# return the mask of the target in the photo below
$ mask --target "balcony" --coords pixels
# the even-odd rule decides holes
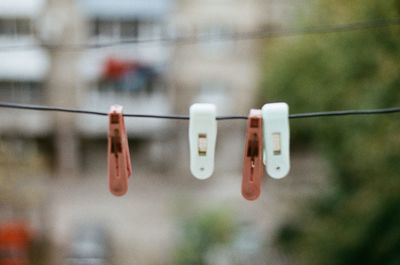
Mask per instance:
[[[45,51],[38,49],[34,49],[32,50],[8,50],[0,51],[0,80],[17,80],[36,81],[40,81],[44,80],[48,72],[49,67],[50,63],[50,59],[48,55]]]
[[[104,66],[111,54],[114,58],[139,62],[144,64],[156,66],[162,66],[168,59],[169,52],[168,52],[167,48],[156,44],[152,44],[144,46],[136,45],[130,45],[117,47],[113,47],[96,50],[91,50],[87,51],[83,54],[79,64],[81,72],[85,81],[93,81],[98,80],[101,76]]]
[[[14,135],[30,137],[37,137],[46,135],[50,132],[52,123],[52,118],[50,113],[41,112],[37,111],[17,110],[11,109],[2,109],[0,113],[0,135]]]
[[[78,2],[82,9],[84,14],[89,17],[110,17],[114,18],[118,17],[123,18],[141,17],[142,18],[152,18],[157,17],[159,18],[167,15],[170,10],[172,6],[172,0],[79,0]]]
[[[50,130],[51,118],[48,113],[23,110],[6,109],[2,109],[0,113],[0,134],[25,135],[33,135],[37,136],[45,134]],[[0,80],[0,101],[30,104],[42,104],[44,96],[42,83],[30,81],[10,81]]]
[[[45,2],[45,0],[1,0],[0,3],[0,17],[37,17],[42,9]]]
[[[86,93],[81,104],[81,108],[84,109],[107,112],[110,106],[114,104],[122,105],[124,113],[147,114],[166,114],[171,112],[172,106],[166,94],[162,92],[144,93],[134,93],[126,92],[124,93],[112,91],[100,91],[95,90]],[[156,137],[162,135],[164,130],[166,130],[169,123],[165,120],[157,119],[147,119],[127,118],[125,121],[128,135],[133,136],[147,138]],[[81,133],[86,136],[97,137],[97,136],[106,137],[106,133],[108,129],[108,121],[105,117],[97,116],[83,115],[79,117],[78,124],[78,128]]]

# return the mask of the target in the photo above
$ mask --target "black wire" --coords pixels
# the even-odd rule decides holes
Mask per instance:
[[[218,116],[217,115],[216,120],[247,120],[248,117],[246,116]]]
[[[400,111],[400,107],[395,107],[391,108],[376,109],[354,110],[347,110],[337,111],[321,112],[305,113],[295,114],[291,114],[289,117],[292,119],[308,118],[321,117],[344,116],[357,115],[371,115],[384,114],[399,113]]]
[[[270,38],[285,37],[301,35],[316,34],[321,34],[343,32],[349,31],[364,30],[373,29],[392,26],[400,25],[400,18],[394,18],[390,19],[380,19],[365,21],[356,22],[345,24],[333,25],[317,27],[308,27],[301,29],[284,29],[273,31],[262,31],[255,34],[253,38],[257,38],[257,36],[264,36],[261,38]],[[245,39],[252,37],[244,35]]]
[[[137,44],[159,43],[168,44],[193,44],[201,42],[220,41],[230,41],[241,40],[262,39],[275,38],[315,34],[321,34],[341,32],[373,29],[392,26],[400,25],[400,17],[395,18],[371,20],[337,25],[332,25],[316,27],[308,27],[300,29],[292,28],[287,28],[272,30],[260,30],[249,32],[241,32],[213,35],[191,35],[176,37],[168,37],[144,39],[124,39],[116,41],[97,43],[82,44],[60,45],[20,45],[0,46],[0,50],[27,49],[36,49],[41,47],[51,49],[58,48],[62,48],[66,50],[77,51],[84,49],[96,49],[122,45]]]
[[[184,115],[161,115],[143,114],[123,114],[125,118],[126,117],[143,118],[148,118],[163,119],[180,120],[189,120],[189,117]]]
[[[43,111],[64,112],[70,113],[85,114],[94,115],[107,116],[108,114],[109,113],[84,110],[74,109],[70,108],[66,108],[47,106],[34,105],[22,104],[3,102],[0,102],[0,108],[24,109],[27,110]]]
[[[352,110],[331,111],[323,112],[316,112],[306,113],[290,114],[288,118],[292,119],[312,118],[321,117],[346,116],[355,115],[372,115],[383,114],[400,113],[400,107],[395,107],[391,108],[374,109]],[[93,115],[103,116],[107,116],[109,114],[106,112],[101,112],[68,108],[55,107],[49,106],[32,105],[20,104],[5,102],[0,102],[0,108],[6,108],[19,109],[41,111],[63,112],[70,113]],[[143,114],[124,114],[124,117],[133,118],[150,118],[161,119],[184,120],[189,120],[189,116],[185,115],[165,115]],[[219,120],[246,120],[248,116],[217,116],[216,119]]]

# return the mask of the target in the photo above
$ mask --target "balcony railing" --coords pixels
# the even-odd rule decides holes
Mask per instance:
[[[146,113],[157,114],[162,114],[171,113],[172,105],[166,94],[162,92],[154,92],[150,94],[145,92],[141,93],[137,93],[108,91],[101,91],[94,90],[85,95],[81,104],[81,109],[86,109],[100,111],[107,111],[112,104],[118,104],[124,106],[123,113],[133,113],[142,114]],[[151,137],[158,134],[162,134],[162,130],[165,129],[168,124],[165,120],[155,119],[146,119],[146,120],[131,118],[125,120],[128,135],[143,137]],[[108,121],[105,117],[87,116],[80,116],[79,118],[78,127],[81,133],[88,136],[106,136],[108,125]]]

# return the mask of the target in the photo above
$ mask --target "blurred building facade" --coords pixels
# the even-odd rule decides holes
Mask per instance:
[[[236,1],[232,0],[200,1],[180,0],[170,20],[179,37],[192,36],[207,40],[182,45],[178,43],[175,47],[170,66],[169,72],[170,84],[176,101],[175,112],[186,115],[191,104],[196,102],[217,104],[217,115],[242,114],[246,115],[254,102],[258,82],[259,48],[256,42],[252,41],[229,40],[229,36],[246,32],[253,32],[264,27],[268,18],[264,13],[267,6],[266,1]],[[217,157],[217,170],[230,171],[236,171],[241,168],[240,162],[242,155],[242,148],[243,131],[230,130],[230,123],[219,123]],[[186,143],[181,142],[180,160],[188,162],[188,155]],[[178,132],[177,139],[185,139],[185,131]]]
[[[124,106],[125,112],[142,113],[162,113],[169,112],[172,106],[166,95],[165,82],[163,83],[164,71],[168,63],[170,49],[159,42],[152,42],[141,45],[135,44],[125,45],[123,44],[101,49],[89,49],[83,53],[80,62],[80,72],[88,89],[80,96],[81,106],[90,109],[102,109],[107,110],[111,104],[120,104]],[[79,0],[79,6],[84,16],[85,26],[86,43],[117,43],[127,41],[144,41],[148,39],[159,39],[165,32],[168,12],[171,8],[170,1],[164,0],[136,1],[120,0],[116,1],[108,0]],[[139,126],[128,121],[127,126],[129,135],[148,137],[158,130],[162,130],[164,125],[162,121],[156,121],[148,123],[143,123]],[[103,136],[106,126],[91,117],[82,117],[83,122],[79,123],[80,130],[83,134],[93,136]]]
[[[33,104],[46,104],[46,82],[50,65],[50,57],[46,50],[40,47],[35,32],[35,24],[45,3],[41,0],[28,1],[24,0],[6,0],[0,2],[0,46],[5,48],[0,49],[0,101]],[[18,182],[17,169],[28,171],[31,175],[35,175],[43,165],[45,158],[40,151],[39,144],[49,133],[51,126],[51,118],[48,113],[24,112],[4,108],[0,113],[0,136],[1,142],[0,146],[1,174],[0,180],[9,185],[2,185],[1,194],[9,199],[18,203],[12,192],[8,194],[6,190]],[[29,50],[25,48],[7,49],[8,46],[29,46]]]
[[[50,65],[50,59],[46,50],[38,47],[39,41],[35,35],[35,22],[44,6],[44,2],[40,0],[29,1],[25,0],[6,0],[0,2],[0,45],[5,47],[10,46],[26,45],[32,47],[29,49],[3,49],[0,53],[0,97],[2,101],[6,101],[22,103],[46,103],[45,83]],[[0,113],[1,121],[0,129],[2,134],[7,134],[32,135],[37,136],[47,132],[50,126],[49,115],[42,115],[34,112],[24,113],[16,111],[5,110]]]
[[[197,101],[217,104],[218,115],[235,114],[246,114],[253,105],[258,83],[260,48],[256,42],[248,40],[237,41],[223,40],[224,36],[244,32],[253,32],[268,26],[282,24],[290,14],[289,1],[235,0],[53,0],[1,0],[0,5],[0,47],[29,45],[32,49],[0,49],[0,101],[61,106],[100,111],[107,111],[110,105],[117,103],[124,106],[124,111],[130,113],[175,114],[188,114],[189,106]],[[31,168],[51,167],[54,163],[56,176],[72,177],[80,174],[81,169],[99,169],[99,179],[105,180],[107,120],[103,117],[2,109],[0,113],[0,139],[9,142],[0,144],[0,156],[11,168],[6,170],[7,176],[13,177],[13,167],[20,167],[25,160],[27,176],[32,177],[45,171],[40,170],[33,174]],[[137,161],[143,155],[151,159],[150,168],[164,163],[189,175],[189,152],[186,122],[127,119],[127,127],[130,138],[141,143],[132,147],[139,155],[132,158]],[[231,130],[230,122],[219,124],[218,147],[216,161],[217,170],[240,173],[244,133],[239,130]],[[145,41],[184,36],[195,36],[212,40],[184,45],[177,42]],[[40,208],[38,200],[29,195],[26,200],[36,209]],[[2,158],[10,153],[19,158],[13,163]],[[107,47],[90,49],[100,43],[110,43]],[[135,40],[139,44],[112,44]],[[7,199],[2,189],[0,201]],[[37,195],[41,190],[36,186],[32,186]],[[11,186],[8,194],[16,193]],[[13,186],[22,186],[20,182],[15,182]],[[36,194],[29,190],[24,194]]]
[[[117,103],[123,105],[125,112],[165,114],[170,113],[187,114],[189,106],[195,102],[216,103],[219,115],[230,114],[246,114],[253,103],[258,81],[259,49],[257,42],[245,40],[223,40],[227,36],[243,32],[254,32],[267,26],[280,23],[280,19],[287,16],[287,2],[252,0],[245,1],[221,0],[216,1],[162,0],[32,0],[5,0],[0,3],[0,41],[2,46],[29,45],[31,49],[14,49],[0,52],[0,96],[2,101],[63,106],[102,111],[107,111],[110,105]],[[2,135],[24,135],[28,138],[43,138],[51,136],[56,174],[76,175],[83,164],[95,166],[97,161],[106,158],[103,146],[106,138],[107,122],[101,117],[13,110],[5,110],[0,113],[2,120],[0,127]],[[162,120],[139,120],[129,119],[127,125],[129,136],[146,142],[147,156],[155,157],[155,161],[167,163],[168,142],[180,149],[182,165],[188,161],[187,129],[174,130],[170,122]],[[219,160],[222,166],[225,156],[229,166],[232,159],[232,149],[241,150],[240,141],[233,140],[242,136],[242,132],[231,132],[227,126],[221,124]],[[159,39],[192,36],[212,40],[184,45],[178,43],[164,43]],[[98,43],[111,45],[94,49]],[[237,152],[236,159],[241,158],[241,152]],[[138,44],[124,43],[138,40]]]
[[[78,6],[82,14],[84,22],[83,32],[85,37],[85,43],[93,44],[100,43],[104,44],[123,43],[98,49],[87,49],[81,55],[79,63],[80,72],[85,88],[79,96],[79,104],[80,108],[108,111],[110,105],[117,104],[124,106],[124,113],[170,113],[173,106],[166,87],[165,73],[170,57],[170,48],[159,41],[146,42],[146,40],[157,40],[166,34],[169,11],[173,8],[171,0],[138,0],[134,1],[124,0],[113,1],[109,0],[77,0]],[[105,160],[105,137],[107,130],[107,122],[102,117],[80,116],[77,125],[82,140],[86,166],[90,168],[98,168],[98,160]],[[150,157],[156,154],[161,160],[163,155],[159,152],[152,152],[156,146],[165,143],[165,138],[170,127],[167,121],[161,120],[148,120],[126,119],[127,132],[131,140],[143,143],[140,157]],[[139,152],[136,144],[132,144],[131,149]],[[122,44],[125,42],[139,42],[139,44]]]
[[[150,39],[158,39],[165,33],[169,11],[172,6],[171,1],[159,0],[144,1],[110,0],[95,1],[87,0],[6,0],[0,2],[0,45],[5,47],[0,53],[0,101],[33,104],[41,104],[107,111],[112,104],[120,104],[124,106],[124,111],[134,113],[169,113],[172,109],[172,102],[167,93],[164,78],[164,73],[169,57],[169,48],[158,41],[143,45],[118,45],[100,49],[86,49],[86,44],[109,43]],[[53,139],[49,143],[53,162],[56,175],[77,175],[82,167],[82,161],[93,155],[92,163],[105,158],[107,122],[102,118],[55,113],[11,110],[3,110],[0,114],[1,120],[0,133],[3,137],[14,136],[25,136],[28,142],[34,142],[39,138]],[[163,135],[157,132],[168,130],[167,123],[161,120],[142,122],[139,127],[137,121],[128,120],[126,126],[131,137],[162,142]],[[13,49],[7,50],[8,46],[29,46]],[[87,146],[91,147],[88,152],[82,152]],[[101,157],[95,156],[101,152]]]

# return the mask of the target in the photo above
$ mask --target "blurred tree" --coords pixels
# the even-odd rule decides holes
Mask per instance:
[[[328,158],[333,169],[331,194],[322,194],[318,201],[313,202],[310,212],[305,213],[295,222],[288,223],[282,228],[278,237],[278,243],[295,257],[295,261],[300,264],[400,264],[400,124],[398,115],[387,115],[383,116],[343,117],[291,121],[294,144],[301,142],[318,147]],[[264,76],[262,84],[262,99],[270,101],[287,101],[294,112],[387,107],[400,105],[400,26],[393,27],[320,35],[310,35],[302,37],[292,37],[269,42],[264,65]],[[306,11],[307,17],[299,19],[299,24],[316,25],[342,24],[357,21],[400,17],[400,0],[375,1],[371,0],[354,0],[320,1],[306,1],[305,6],[314,6]]]
[[[181,265],[205,265],[208,252],[218,245],[226,245],[231,242],[235,231],[233,220],[230,214],[224,209],[217,209],[212,211],[208,211],[189,219],[184,223],[183,228],[181,241],[179,243],[176,254],[174,264]]]

